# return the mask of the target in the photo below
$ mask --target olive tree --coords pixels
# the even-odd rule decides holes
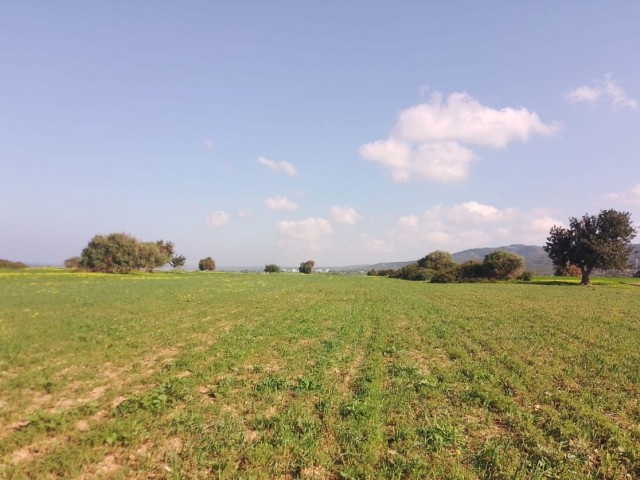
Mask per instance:
[[[308,260],[308,261],[300,263],[299,269],[298,269],[300,273],[308,274],[312,273],[313,267],[315,266],[315,262],[312,260]]]
[[[140,242],[133,236],[123,233],[113,233],[106,235],[95,235],[83,250],[79,262],[79,267],[93,271],[109,273],[127,273],[133,270],[145,269],[151,271],[168,263],[170,254],[167,245],[172,245],[171,242],[166,243],[162,241],[154,242]]]
[[[214,271],[216,270],[216,266],[215,259],[214,261],[211,257],[207,257],[205,258],[200,260],[198,265],[200,271]]]
[[[581,218],[570,217],[568,229],[557,225],[552,227],[544,249],[547,253],[556,267],[577,266],[581,272],[581,285],[590,285],[590,276],[594,269],[625,269],[631,249],[630,242],[636,235],[629,213],[611,209],[600,211],[598,215],[590,215],[586,214]]]

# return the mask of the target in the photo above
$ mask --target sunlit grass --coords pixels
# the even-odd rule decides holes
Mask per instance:
[[[0,273],[0,478],[238,478],[636,478],[640,476],[640,291],[632,280],[593,279],[594,287],[567,288],[554,276],[529,283],[435,285],[382,278],[284,274],[161,273],[124,275],[74,274],[59,270]]]

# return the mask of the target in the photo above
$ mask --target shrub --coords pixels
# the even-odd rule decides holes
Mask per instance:
[[[315,262],[312,260],[308,260],[308,261],[300,263],[299,269],[298,269],[300,273],[309,274],[311,274],[314,266],[315,266]]]
[[[425,281],[431,279],[436,272],[434,270],[421,267],[416,264],[411,264],[403,267],[394,272],[391,278],[397,278],[414,281]]]
[[[6,259],[0,259],[0,268],[9,269],[20,269],[27,268],[27,265],[22,262],[15,261],[11,261]]]
[[[150,271],[169,262],[168,251],[162,247],[166,245],[162,242],[148,242],[142,243],[132,236],[124,233],[113,233],[106,235],[95,235],[82,252],[79,263],[80,267],[88,269],[92,271],[110,273],[127,273],[132,270],[143,269]]]
[[[467,281],[473,279],[478,279],[485,278],[485,263],[475,260],[470,260],[461,264],[458,269],[458,275],[461,281]]]
[[[397,271],[394,269],[384,269],[382,270],[372,269],[367,272],[368,277],[369,276],[380,276],[393,277],[396,275]]]
[[[416,262],[419,267],[434,270],[435,272],[449,270],[455,268],[457,264],[450,253],[445,251],[437,250],[428,254]]]
[[[521,280],[526,281],[531,281],[533,278],[534,274],[533,272],[529,270],[525,270],[518,278]]]
[[[75,256],[69,258],[65,260],[63,264],[65,268],[72,269],[76,269],[80,268],[80,263],[81,259],[79,256]]]
[[[267,264],[264,269],[265,272],[268,273],[279,273],[281,269],[279,268],[281,267],[275,264]]]
[[[513,253],[502,251],[495,251],[485,256],[484,261],[485,274],[487,278],[500,280],[516,278],[524,272],[524,258],[521,256]]]
[[[169,264],[174,268],[183,268],[186,262],[186,257],[183,255],[173,255],[170,260]]]
[[[451,269],[443,270],[439,271],[434,274],[430,281],[432,283],[453,283],[458,281],[459,277],[458,268],[449,268]]]
[[[639,270],[634,274],[634,278],[640,278],[640,270]]]
[[[216,269],[216,264],[214,260],[210,257],[206,257],[206,258],[200,260],[198,266],[199,270],[202,271],[215,271]]]
[[[579,267],[571,264],[569,264],[562,266],[556,266],[554,273],[555,276],[565,276],[576,277],[581,276],[581,271]]]

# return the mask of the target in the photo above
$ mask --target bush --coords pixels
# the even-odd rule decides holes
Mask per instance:
[[[634,274],[634,278],[640,278],[640,270],[639,270]]]
[[[174,268],[183,268],[186,262],[186,257],[183,255],[173,255],[170,260],[169,264]]]
[[[308,260],[308,261],[300,263],[299,269],[298,269],[300,273],[309,274],[311,274],[314,266],[315,266],[315,262],[312,260]]]
[[[65,268],[72,269],[79,269],[80,267],[80,263],[81,259],[79,256],[75,256],[69,258],[65,260],[63,264]]]
[[[0,268],[7,269],[20,269],[27,268],[27,265],[22,262],[15,261],[11,261],[6,259],[0,259]]]
[[[524,258],[521,256],[513,253],[502,251],[495,251],[485,256],[483,263],[486,277],[490,279],[496,279],[501,280],[510,279],[514,279],[521,275],[524,271]]]
[[[437,272],[450,270],[455,268],[457,264],[450,253],[445,251],[437,250],[428,254],[424,257],[418,260],[417,264],[419,267],[433,270]]]
[[[397,278],[414,281],[426,281],[432,278],[432,276],[436,273],[434,270],[421,267],[416,264],[411,264],[403,267],[397,270],[392,276],[392,278]]]
[[[214,260],[210,257],[206,257],[206,258],[200,260],[198,266],[199,270],[202,271],[215,271],[216,269],[216,264]]]
[[[396,275],[397,271],[394,269],[384,269],[382,270],[372,269],[367,272],[368,277],[369,276],[378,276],[393,277]]]
[[[92,271],[108,273],[127,273],[133,270],[143,269],[150,271],[169,262],[168,252],[163,242],[149,242],[141,243],[136,238],[124,233],[114,233],[107,235],[95,235],[82,252],[80,259],[79,266]]]
[[[531,281],[533,278],[534,274],[532,271],[526,270],[518,277],[520,280],[527,281]]]
[[[458,268],[449,268],[451,269],[442,270],[435,273],[429,282],[434,283],[453,283],[458,281],[459,277]]]
[[[461,281],[468,281],[468,280],[485,278],[485,263],[475,260],[470,260],[461,264],[458,268],[458,275]]]
[[[581,271],[579,267],[571,264],[569,264],[562,266],[557,266],[554,272],[554,276],[564,276],[577,277],[581,276]]]
[[[279,273],[281,269],[279,268],[281,267],[275,264],[267,264],[264,269],[265,272],[268,273]]]

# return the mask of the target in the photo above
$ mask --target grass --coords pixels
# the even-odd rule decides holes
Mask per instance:
[[[0,479],[45,478],[421,478],[517,478],[640,478],[640,290],[625,280],[594,279],[594,287],[560,288],[553,277],[526,283],[436,285],[374,277],[183,273],[105,275],[31,269],[0,273]]]

